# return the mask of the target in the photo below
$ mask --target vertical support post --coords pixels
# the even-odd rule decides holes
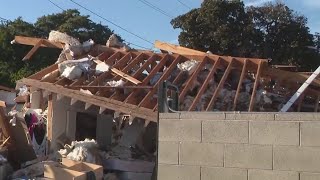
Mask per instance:
[[[318,112],[319,104],[320,99],[320,95],[318,95],[316,100],[315,107],[314,111],[317,112]]]
[[[253,110],[254,105],[255,103],[256,91],[258,87],[259,81],[263,66],[263,61],[260,61],[258,67],[255,80],[254,86],[252,92],[250,103],[249,108],[249,112],[252,112]]]

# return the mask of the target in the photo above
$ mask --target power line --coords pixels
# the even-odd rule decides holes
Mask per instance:
[[[173,16],[169,15],[168,13],[163,10],[159,8],[153,4],[145,0],[139,0],[140,2],[146,5],[155,10],[168,17],[172,19],[173,19]]]
[[[72,0],[69,0],[72,2],[82,8],[97,16],[113,25],[132,35],[152,45],[154,44],[150,41],[130,31],[111,21],[105,18],[89,9],[76,2]]]
[[[193,9],[191,7],[187,5],[183,2],[181,0],[177,0],[180,4],[189,9]]]
[[[49,2],[55,6],[63,11],[64,11],[64,9],[52,1],[50,0],[48,0]]]

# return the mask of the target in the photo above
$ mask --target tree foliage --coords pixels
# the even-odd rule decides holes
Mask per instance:
[[[10,44],[15,35],[35,37],[47,38],[51,30],[55,30],[66,33],[77,38],[81,41],[92,39],[97,43],[101,44],[105,44],[109,37],[113,32],[106,26],[91,21],[88,16],[81,15],[78,10],[67,10],[60,13],[40,17],[34,24],[23,21],[22,18],[17,18],[16,20],[0,24],[0,84],[13,87],[16,80],[26,77],[55,62],[61,50],[57,49],[44,48],[40,48],[32,58],[32,59],[26,62],[22,62],[23,57],[25,56],[32,47],[15,44]]]
[[[187,13],[177,17],[170,22],[174,28],[180,28],[181,32],[179,36],[179,43],[187,47],[204,51],[210,51],[216,54],[248,57],[271,58],[273,64],[288,64],[297,65],[304,70],[311,70],[320,63],[315,60],[320,57],[316,52],[307,48],[314,45],[313,37],[309,32],[307,25],[307,18],[295,12],[282,3],[268,3],[259,7],[245,7],[243,2],[239,0],[204,0],[200,8],[194,9]]]

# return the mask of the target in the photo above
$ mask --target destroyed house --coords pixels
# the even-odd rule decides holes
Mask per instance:
[[[135,133],[127,135],[132,142],[136,143],[136,139],[142,139],[142,148],[148,153],[153,153],[157,139],[157,129],[152,127],[157,126],[159,105],[166,103],[178,103],[177,111],[189,111],[212,112],[224,111],[273,112],[279,112],[282,107],[308,78],[306,74],[281,70],[270,67],[267,59],[248,58],[221,56],[202,52],[160,42],[156,42],[155,46],[163,52],[157,53],[149,51],[121,49],[116,47],[109,47],[102,45],[92,44],[85,52],[77,53],[65,50],[65,44],[61,42],[29,37],[15,36],[15,43],[34,46],[23,60],[30,59],[37,49],[41,47],[62,49],[62,53],[56,63],[28,77],[22,79],[17,82],[17,88],[25,85],[29,88],[31,108],[36,109],[47,109],[47,136],[52,152],[75,140],[83,140],[87,138],[96,139],[100,147],[107,149],[113,142],[112,138],[117,139],[117,130],[120,131],[124,122],[130,125],[135,124],[130,131]],[[299,112],[318,112],[320,95],[320,81],[316,78],[303,93],[299,100],[288,110]],[[175,88],[158,91],[165,81]],[[140,136],[140,132],[149,132],[144,136]]]

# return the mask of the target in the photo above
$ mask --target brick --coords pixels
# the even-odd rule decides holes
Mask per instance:
[[[301,173],[300,174],[300,180],[319,180],[320,178],[320,173],[309,173],[303,172]]]
[[[226,115],[226,119],[231,120],[253,120],[258,121],[256,120],[273,121],[275,118],[275,114],[273,113],[254,113],[246,112],[243,112],[239,113],[227,113]]]
[[[158,167],[158,180],[200,180],[200,167],[194,166],[184,166],[178,165],[180,166],[174,165],[159,164]]]
[[[201,170],[201,180],[247,180],[247,170],[243,169],[229,168],[216,168],[202,167]]]
[[[272,169],[272,146],[253,145],[239,144],[228,144],[230,145],[226,145],[225,156],[225,167],[232,167],[247,168],[268,169]]]
[[[225,118],[225,113],[217,112],[183,112],[185,113],[181,113],[180,118],[183,120],[191,120],[189,119],[196,120],[224,120]]]
[[[299,171],[320,172],[320,148],[312,147],[304,147],[284,146],[275,146],[274,149],[274,169],[276,170],[280,170]]]
[[[251,121],[250,124],[250,144],[266,144],[285,145],[299,145],[299,124],[298,122],[266,121]]]
[[[159,144],[158,153],[158,159],[159,163],[168,164],[176,164],[176,166],[179,162],[178,163],[179,149],[179,143],[177,142],[161,142],[160,140]]]
[[[160,120],[159,125],[159,141],[183,141],[200,142],[201,140],[201,121],[190,121],[170,120]]]
[[[320,122],[302,122],[301,125],[301,145],[304,146],[320,146],[320,140],[319,142],[320,132]]]
[[[181,143],[180,146],[180,164],[189,165],[205,165],[218,167],[219,166],[223,166],[224,145],[220,144],[216,144],[198,143]]]
[[[159,119],[174,119],[178,120],[180,117],[180,113],[159,113]]]
[[[250,169],[248,172],[248,180],[299,180],[299,174],[298,172],[288,171],[281,171],[263,170],[256,170]]]
[[[248,136],[249,128],[248,121],[203,121],[202,124],[202,141],[204,142],[208,142],[229,143],[248,143],[249,139],[249,134]]]

